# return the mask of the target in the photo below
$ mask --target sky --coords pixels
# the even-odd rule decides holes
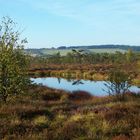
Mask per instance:
[[[21,37],[26,37],[28,41],[27,48],[47,48],[63,46],[80,45],[92,45],[109,44],[140,45],[140,0],[0,0],[0,18],[7,16],[11,17],[14,21],[18,23],[19,29],[23,30]]]

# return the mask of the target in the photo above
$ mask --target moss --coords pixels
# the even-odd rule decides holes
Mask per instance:
[[[50,123],[48,117],[44,116],[38,116],[33,119],[33,123],[38,126],[47,127],[49,124]]]

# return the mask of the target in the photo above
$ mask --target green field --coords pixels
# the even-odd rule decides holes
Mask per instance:
[[[61,52],[59,53],[63,56],[72,51],[73,50],[67,49],[62,50],[54,49],[45,49],[45,50],[41,52],[45,55],[53,55],[59,52]]]
[[[118,49],[112,49],[108,48],[110,49],[88,49],[92,52],[99,53],[115,53],[117,51],[124,53],[126,52],[126,50]]]

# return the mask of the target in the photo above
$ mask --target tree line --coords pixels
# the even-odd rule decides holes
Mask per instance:
[[[59,52],[53,55],[48,57],[49,56],[40,56],[32,57],[31,60],[32,65],[34,62],[36,65],[39,64],[43,64],[44,66],[48,64],[104,64],[122,64],[136,62],[140,60],[140,53],[136,52],[134,52],[130,49],[126,52],[124,53],[117,51],[114,53],[83,53],[85,52],[78,50],[74,50],[73,48],[72,52],[67,53],[67,55],[63,56],[62,56]]]

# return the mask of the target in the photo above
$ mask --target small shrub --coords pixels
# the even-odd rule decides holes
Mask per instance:
[[[115,95],[117,99],[121,100],[119,101],[124,101],[125,93],[128,92],[130,87],[131,87],[130,82],[131,84],[131,77],[129,76],[130,75],[120,70],[115,70],[117,71],[113,70],[115,71],[110,71],[108,78],[108,82],[105,83],[106,88],[107,86],[108,91],[107,91],[109,95]]]
[[[63,103],[69,103],[69,98],[68,94],[64,94],[63,96],[62,94],[60,101]]]
[[[48,126],[49,122],[48,118],[45,116],[39,116],[35,118],[34,117],[33,123],[38,126]]]
[[[61,99],[61,98],[64,94],[64,93],[57,91],[56,92],[54,91],[52,92],[47,92],[42,95],[42,99],[47,101],[51,100],[52,101],[56,101]]]
[[[111,140],[130,140],[130,138],[124,135],[118,135],[120,136],[116,136]]]
[[[46,75],[47,74],[43,71],[40,71],[39,74],[40,77],[45,77]]]
[[[69,98],[72,100],[87,100],[92,98],[92,95],[90,93],[83,91],[74,91],[73,93],[69,95]]]
[[[34,117],[39,115],[43,115],[47,116],[51,118],[53,117],[52,112],[51,114],[48,110],[44,109],[41,110],[41,109],[37,110],[32,110],[19,112],[19,117],[22,119],[30,119],[34,118]]]

